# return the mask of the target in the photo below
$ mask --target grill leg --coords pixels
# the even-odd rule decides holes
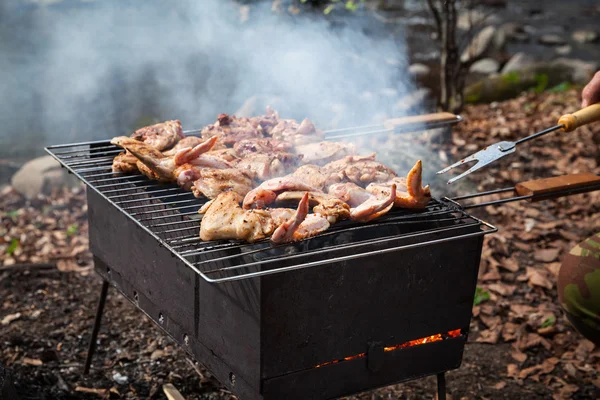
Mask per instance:
[[[444,372],[437,374],[437,399],[440,400],[446,400],[446,385],[445,372]]]
[[[87,354],[83,374],[87,375],[89,372],[93,356],[95,352],[98,333],[100,328],[102,316],[108,289],[109,285],[109,281],[103,280],[100,298],[98,303],[96,315],[94,325],[91,336],[90,340]]]

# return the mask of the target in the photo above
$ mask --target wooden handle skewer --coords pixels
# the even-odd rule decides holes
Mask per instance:
[[[562,116],[558,121],[558,125],[563,125],[562,130],[566,132],[570,132],[574,130],[579,127],[586,125],[590,123],[600,121],[600,103],[596,103],[571,114],[566,114]]]

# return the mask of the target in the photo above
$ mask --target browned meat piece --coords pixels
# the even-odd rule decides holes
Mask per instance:
[[[185,137],[181,124],[179,120],[173,120],[138,129],[131,136],[131,138],[144,142],[149,145],[160,151],[166,150],[172,147],[181,139]]]
[[[321,167],[314,165],[307,164],[301,166],[294,171],[291,176],[300,181],[304,182],[312,187],[316,188],[321,190],[328,185],[330,176],[331,174],[324,171]]]
[[[138,167],[146,176],[160,181],[167,182],[189,183],[189,171],[198,166],[205,166],[197,160],[214,145],[216,138],[208,140],[200,144],[193,148],[186,148],[179,151],[172,157],[168,157],[153,147],[134,139],[127,137],[116,137],[110,142],[124,148],[132,154],[139,160]],[[141,162],[146,168],[140,167]],[[211,164],[208,161],[203,164]],[[194,161],[195,165],[191,164]]]
[[[204,139],[207,139],[214,136],[219,136],[220,142],[227,146],[232,146],[237,142],[245,139],[264,138],[264,131],[259,120],[246,118],[239,118],[225,114],[220,114],[215,123],[207,126],[202,130],[201,134]]]
[[[264,181],[276,177],[280,177],[292,171],[299,163],[300,157],[291,153],[275,152],[277,153],[263,154],[251,154],[247,155],[236,164],[236,168],[248,173],[252,174],[259,180]]]
[[[418,209],[425,208],[431,199],[431,194],[429,186],[422,187],[422,164],[420,159],[409,172],[406,179],[397,177],[383,183],[372,183],[367,186],[366,190],[378,196],[386,196],[390,194],[390,188],[392,184],[396,184],[398,188],[394,202],[394,206],[402,208],[411,208]]]
[[[305,144],[296,146],[296,152],[303,155],[302,163],[309,164],[323,165],[333,161],[338,160],[346,156],[352,155],[356,155],[356,148],[354,144],[349,144],[338,142],[322,141],[320,142]]]
[[[287,220],[281,223],[277,224],[278,226],[273,233],[271,237],[271,241],[278,244],[301,240],[318,234],[328,229],[330,225],[326,218],[319,214],[308,214],[309,206],[308,193],[304,193],[303,197],[300,200],[297,210],[290,215]],[[283,213],[270,210],[272,218],[274,214],[282,215]],[[278,210],[290,210],[288,209],[275,209]]]
[[[244,209],[257,208],[263,208],[275,201],[277,194],[285,191],[292,190],[298,191],[299,190],[305,191],[318,192],[319,190],[291,176],[283,176],[285,177],[271,179],[264,182],[259,186],[251,191],[245,196],[243,204]],[[295,200],[301,200],[299,198]]]
[[[244,157],[248,155],[259,154],[268,154],[278,152],[293,153],[293,147],[290,143],[267,138],[256,138],[254,139],[244,139],[234,144],[233,148],[239,157]]]
[[[127,151],[126,151],[119,154],[115,157],[113,161],[112,168],[113,172],[119,172],[132,173],[138,171],[137,165],[138,159],[133,155]]]
[[[191,188],[196,197],[200,197],[204,196],[211,199],[216,198],[221,192],[230,191],[235,192],[241,196],[245,196],[253,187],[253,181],[246,175],[238,169],[222,169],[202,168],[197,170],[197,179]]]
[[[350,215],[351,219],[358,222],[368,222],[385,214],[393,207],[396,196],[396,184],[391,184],[387,194],[381,194],[378,196],[369,192],[365,189],[351,182],[343,183],[330,185],[328,189],[328,193],[345,202],[351,206]]]
[[[281,119],[277,125],[271,130],[270,134],[273,139],[286,141],[297,145],[302,144],[309,143],[321,140],[324,136],[323,132],[317,130],[312,122],[305,118],[299,125],[297,121],[289,119]]]
[[[205,138],[193,136],[189,136],[182,139],[173,147],[166,151],[163,151],[163,154],[167,156],[173,156],[179,151],[186,148],[191,148],[195,147],[200,144],[206,142]],[[219,144],[218,140],[213,146],[210,150],[215,150],[220,147],[224,148],[224,146]]]
[[[231,191],[227,191],[219,194],[204,211],[204,215],[201,222],[200,237],[203,240],[236,239],[244,240],[248,242],[252,242],[270,236],[276,227],[273,220],[270,216],[268,211],[264,210],[243,210],[240,204],[242,197],[238,193]]]
[[[314,213],[322,215],[332,224],[340,220],[347,219],[350,217],[350,206],[341,200],[332,195],[319,192],[309,192],[309,199],[310,205],[314,205],[313,210]],[[305,192],[297,191],[284,191],[276,197],[276,201],[280,202],[289,201],[299,201],[304,196]]]
[[[226,148],[216,149],[213,148],[212,150],[204,154],[207,155],[213,156],[227,162],[235,164],[239,159],[238,155],[237,154],[234,149],[230,148]]]
[[[387,182],[396,177],[396,173],[388,167],[381,163],[375,160],[376,153],[366,156],[347,156],[342,159],[327,164],[323,167],[323,171],[330,174],[329,180],[331,183],[351,181],[361,186],[365,186],[370,183],[374,182],[379,183]]]

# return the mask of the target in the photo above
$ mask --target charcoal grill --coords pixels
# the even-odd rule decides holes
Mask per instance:
[[[440,399],[445,397],[445,372],[460,366],[468,331],[484,235],[497,230],[493,226],[469,214],[449,199],[432,200],[423,211],[395,209],[384,217],[367,224],[340,222],[323,234],[297,243],[274,246],[266,240],[251,244],[233,241],[202,242],[199,238],[199,209],[205,201],[173,185],[160,184],[138,175],[111,172],[112,159],[122,150],[105,140],[48,147],[47,151],[88,186],[87,194],[90,244],[96,271],[104,280],[86,365],[89,370],[108,287],[112,285],[197,360],[206,366],[226,387],[243,400],[264,399],[330,399],[429,375],[437,375]]]

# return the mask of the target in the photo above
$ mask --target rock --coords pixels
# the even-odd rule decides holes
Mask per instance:
[[[424,64],[418,63],[414,63],[409,66],[408,70],[411,75],[416,79],[422,79],[427,77],[431,72],[431,68]]]
[[[572,50],[572,48],[571,46],[567,44],[568,45],[559,46],[555,48],[555,53],[558,55],[564,56],[570,54]]]
[[[592,62],[587,62],[582,60],[567,58],[558,58],[551,62],[551,67],[560,69],[563,68],[568,70],[570,77],[569,81],[578,84],[587,84],[595,72],[598,68],[598,63]]]
[[[534,259],[537,261],[546,262],[546,263],[550,262],[555,261],[557,260],[560,252],[560,250],[555,248],[552,248],[548,249],[539,249],[535,251],[534,255]]]
[[[523,52],[519,52],[514,54],[504,66],[501,71],[503,74],[521,70],[533,64],[534,60],[531,55]]]
[[[500,22],[500,18],[493,14],[486,13],[477,9],[462,12],[458,15],[457,22],[457,28],[462,30],[467,31],[473,28],[477,28],[482,26],[483,24],[490,25],[498,24]]]
[[[122,375],[118,372],[115,372],[112,376],[112,378],[117,384],[122,385],[128,383],[128,376]]]
[[[592,30],[578,30],[572,33],[572,38],[575,42],[582,43],[589,43],[597,41],[599,37],[598,33]]]
[[[509,40],[521,42],[527,41],[531,36],[525,31],[523,26],[517,23],[511,22],[503,24],[501,28],[508,41]]]
[[[563,37],[557,34],[544,34],[538,38],[538,42],[541,44],[551,46],[558,46],[566,44],[566,42]]]
[[[488,75],[498,72],[499,68],[499,62],[491,58],[486,58],[480,60],[476,62],[471,66],[469,71],[472,73],[476,73]]]
[[[504,46],[506,37],[503,31],[492,26],[488,26],[475,35],[461,56],[461,62],[471,62],[490,55],[496,52],[501,51]]]
[[[60,164],[51,156],[44,156],[32,160],[23,165],[13,176],[11,180],[12,187],[17,191],[29,199],[34,198],[41,194],[50,194],[53,189],[64,186],[71,187],[77,187],[80,183],[76,177],[69,175],[66,169],[61,168]]]
[[[551,62],[538,62],[522,69],[487,77],[466,87],[464,94],[466,103],[489,103],[508,99],[516,96],[526,90],[533,88],[539,89],[540,77],[544,77],[545,83],[542,89],[549,88],[565,82],[579,84],[588,83],[598,64],[565,58],[559,58]]]

